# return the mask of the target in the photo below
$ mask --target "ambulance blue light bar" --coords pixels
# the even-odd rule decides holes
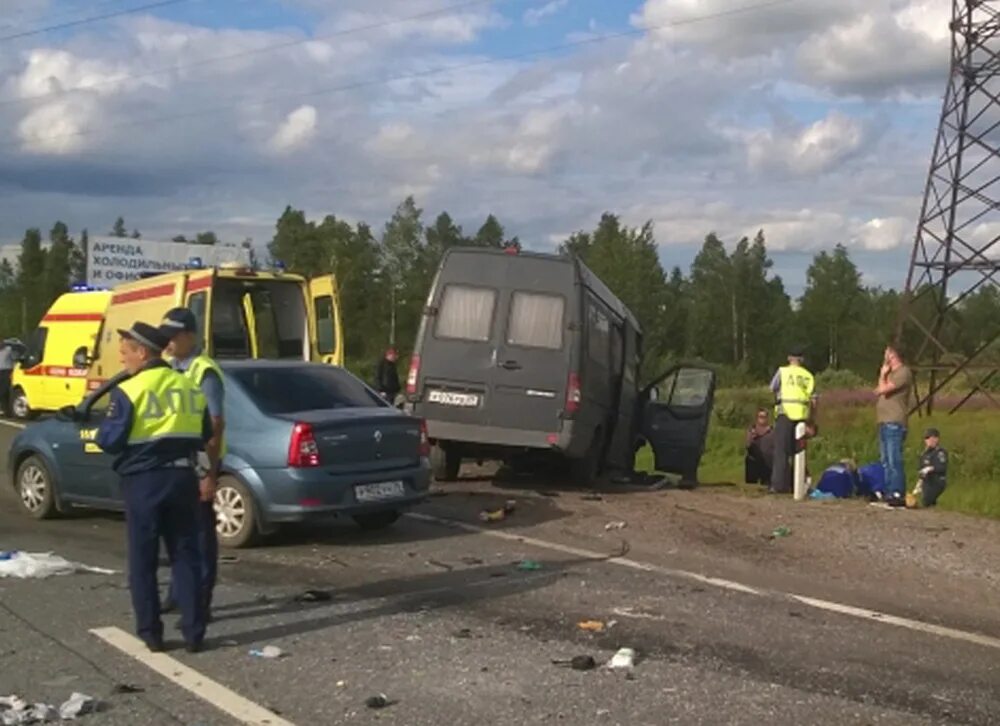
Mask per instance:
[[[71,292],[85,292],[102,291],[106,291],[108,288],[97,287],[84,284],[74,284],[71,288]]]
[[[191,257],[188,262],[188,269],[201,269],[204,267],[202,257]]]

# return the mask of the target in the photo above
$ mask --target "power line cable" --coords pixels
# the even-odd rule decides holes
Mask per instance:
[[[102,21],[119,17],[187,2],[191,0],[159,0],[158,2],[150,3],[140,6],[115,11],[67,22],[52,25],[45,27],[20,32],[0,37],[0,42],[35,36],[47,33]]]
[[[30,96],[25,96],[0,101],[0,107],[46,99],[55,96],[62,96],[77,92],[92,90],[103,86],[152,77],[164,74],[177,72],[290,48],[358,33],[381,29],[434,17],[440,15],[494,2],[496,0],[467,0],[467,1],[409,16],[344,29],[327,34],[277,43],[221,56],[215,56],[199,60],[123,76],[118,76],[68,88],[56,90]]]
[[[32,141],[39,142],[85,136],[109,130],[203,117],[230,110],[248,102],[256,104],[262,103],[298,100],[314,96],[358,90],[409,80],[416,80],[455,71],[487,66],[506,61],[523,59],[645,34],[651,31],[680,27],[749,13],[782,5],[790,4],[799,0],[769,0],[763,2],[652,26],[592,36],[543,48],[509,54],[387,77],[360,80],[337,86],[318,88],[300,92],[255,98],[243,96],[233,97],[224,105],[182,113],[136,119],[103,125],[99,128],[86,128],[70,132],[32,137]],[[22,145],[23,140],[0,143],[0,148]]]

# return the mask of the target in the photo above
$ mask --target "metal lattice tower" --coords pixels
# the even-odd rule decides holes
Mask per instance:
[[[975,351],[961,354],[953,348],[949,327],[954,328],[956,308],[982,286],[998,284],[1000,269],[1000,75],[1000,0],[953,0],[951,69],[896,334],[907,349],[919,382],[916,408],[931,413],[935,395],[961,374],[972,382],[972,391],[951,410],[955,411],[1000,370],[1000,363],[987,361],[984,355],[1000,335],[981,342]]]

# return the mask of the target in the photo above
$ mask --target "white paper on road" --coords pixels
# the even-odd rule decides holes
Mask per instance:
[[[9,577],[23,579],[43,579],[53,576],[66,575],[83,572],[102,574],[115,574],[115,570],[89,566],[67,560],[52,553],[33,553],[15,551],[11,552],[0,552],[0,578]]]
[[[79,716],[97,712],[100,708],[100,703],[91,697],[80,693],[73,693],[69,700],[62,704],[58,710],[50,705],[42,703],[31,704],[16,695],[0,697],[0,725],[5,726],[20,726],[32,724],[48,723],[60,720],[74,720]]]

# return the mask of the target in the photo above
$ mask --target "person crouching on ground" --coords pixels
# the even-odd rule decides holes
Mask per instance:
[[[769,413],[764,407],[757,410],[754,422],[747,431],[745,445],[746,450],[745,459],[745,483],[750,484],[769,484],[771,477],[771,469],[774,450],[774,438]]]
[[[934,507],[945,489],[947,482],[947,475],[948,455],[946,450],[940,446],[940,432],[935,428],[930,428],[925,431],[924,437],[925,449],[920,458],[919,469],[920,478],[914,492],[916,502],[922,507]]]

